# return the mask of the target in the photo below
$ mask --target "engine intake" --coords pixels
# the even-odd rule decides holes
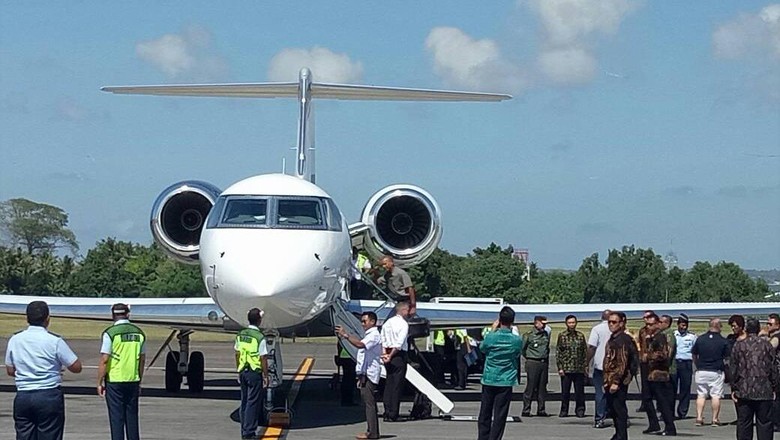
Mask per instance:
[[[369,227],[370,240],[364,241],[364,247],[373,258],[377,259],[386,254],[391,255],[399,266],[408,266],[422,262],[437,248],[441,238],[441,216],[439,207],[435,200],[428,192],[416,186],[403,184],[389,186],[380,190],[370,198],[363,211],[361,218],[362,222]]]
[[[169,256],[181,262],[189,264],[198,264],[198,260],[200,236],[208,215],[216,200],[221,192],[218,188],[211,184],[199,181],[183,181],[172,185],[164,190],[156,199],[151,214],[150,225],[154,239]]]

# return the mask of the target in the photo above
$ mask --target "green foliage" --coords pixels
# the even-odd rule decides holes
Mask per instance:
[[[60,208],[48,204],[38,203],[22,198],[15,198],[0,203],[0,230],[7,241],[14,247],[19,246],[26,250],[28,254],[38,254],[53,253],[56,249],[64,247],[69,249],[75,255],[79,248],[74,234],[68,227],[68,215]]]
[[[419,300],[424,301],[436,296],[500,297],[511,303],[539,304],[594,303],[762,301],[770,293],[766,281],[751,279],[737,264],[725,262],[716,263],[697,262],[688,272],[675,267],[667,270],[661,257],[651,250],[629,246],[610,250],[603,265],[597,252],[586,257],[576,272],[540,270],[532,261],[528,266],[513,257],[513,248],[491,243],[485,248],[475,248],[472,254],[460,256],[438,249],[424,262],[408,269],[416,287]],[[0,227],[11,247],[0,247],[0,292],[25,295],[54,295],[110,297],[189,297],[206,295],[198,267],[180,264],[166,257],[156,245],[148,246],[107,238],[97,243],[81,261],[55,255],[57,248],[65,247],[75,253],[78,247],[74,234],[67,228],[68,216],[62,209],[24,199],[11,199],[0,204]]]

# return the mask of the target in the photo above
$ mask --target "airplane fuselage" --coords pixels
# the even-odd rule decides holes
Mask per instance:
[[[279,174],[254,176],[241,181],[223,191],[209,217],[201,235],[199,255],[202,275],[209,294],[230,319],[245,325],[247,311],[255,306],[265,311],[263,326],[281,330],[299,325],[315,317],[330,306],[341,293],[348,278],[351,261],[350,234],[343,216],[327,193],[314,184],[296,177]]]

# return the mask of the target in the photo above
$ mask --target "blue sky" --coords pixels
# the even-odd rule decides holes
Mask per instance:
[[[378,5],[370,2],[229,2],[229,7],[210,2],[6,2],[0,17],[0,199],[22,197],[63,207],[70,215],[71,226],[85,251],[106,236],[147,243],[151,240],[147,224],[152,202],[162,189],[180,179],[201,179],[223,188],[244,177],[280,170],[283,157],[291,164],[297,114],[294,101],[114,96],[98,90],[105,85],[292,80],[304,64],[321,81],[508,92],[516,99],[500,103],[317,102],[317,180],[353,221],[371,194],[385,185],[404,182],[422,185],[438,199],[444,213],[443,247],[460,255],[492,241],[530,249],[531,258],[543,268],[577,268],[585,256],[631,243],[663,254],[673,250],[684,268],[699,260],[735,262],[746,268],[780,268],[780,4],[760,1],[660,2],[621,0],[528,0],[515,2],[404,1]]]

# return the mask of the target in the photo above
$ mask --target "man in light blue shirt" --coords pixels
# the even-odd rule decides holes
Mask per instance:
[[[692,349],[696,340],[696,335],[688,330],[688,316],[682,312],[677,321],[677,329],[674,333],[677,345],[675,359],[676,370],[674,378],[674,388],[678,390],[678,395],[679,401],[676,412],[676,418],[681,419],[686,418],[690,404],[690,394],[693,374]]]
[[[14,401],[13,412],[17,440],[62,440],[65,419],[64,404],[64,397],[60,388],[63,367],[74,373],[81,373],[82,364],[75,354],[61,337],[47,331],[50,320],[48,305],[42,301],[34,301],[27,305],[26,313],[29,326],[26,330],[16,333],[8,342],[5,360],[7,374],[15,378],[17,393]]]

